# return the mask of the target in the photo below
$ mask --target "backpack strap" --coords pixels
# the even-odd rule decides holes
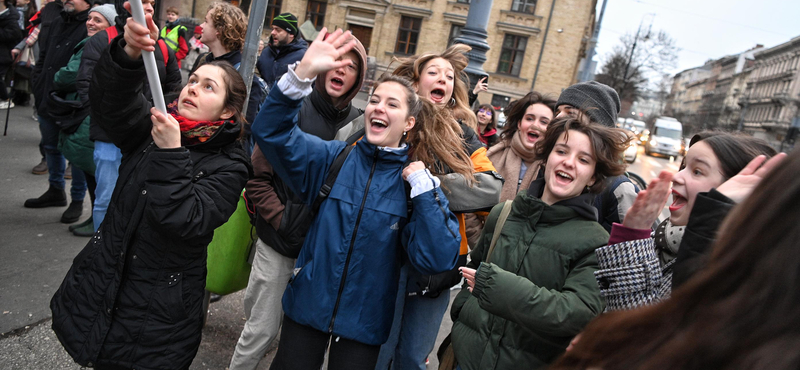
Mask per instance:
[[[498,240],[504,224],[511,210],[512,200],[506,200],[504,203],[498,219],[495,225],[493,233],[492,238],[485,262],[489,262],[492,253],[496,245],[497,240]]]
[[[312,205],[312,209],[314,214],[318,213],[320,206],[329,195],[333,186],[346,158],[355,146],[347,144],[337,156],[331,166],[328,170],[325,181]]]
[[[169,56],[166,43],[162,39],[158,39],[157,42],[162,52],[165,68],[168,64]]]
[[[111,27],[106,28],[106,31],[108,35],[108,42],[109,44],[118,36],[119,32],[115,25]]]

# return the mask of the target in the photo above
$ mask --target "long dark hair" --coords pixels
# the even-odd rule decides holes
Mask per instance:
[[[672,292],[671,298],[658,304],[636,310],[610,313],[599,317],[589,324],[574,349],[566,353],[552,368],[557,369],[576,369],[599,368],[604,370],[627,369],[749,369],[792,370],[800,368],[800,300],[800,290],[795,288],[800,276],[800,229],[797,225],[800,215],[800,151],[795,150],[762,181],[745,201],[733,209],[721,226],[708,265],[684,285]]]
[[[726,180],[736,175],[754,158],[759,155],[766,155],[768,158],[774,156],[777,152],[764,140],[747,135],[716,131],[704,131],[693,136],[690,142],[689,147],[701,141],[709,145],[720,163],[722,174]],[[686,163],[681,163],[682,170]]]
[[[592,123],[587,115],[580,114],[576,117],[569,116],[556,119],[548,127],[543,139],[536,143],[535,150],[535,159],[542,161],[545,165],[548,158],[557,143],[561,133],[567,133],[571,130],[583,133],[588,136],[592,146],[593,154],[596,163],[594,175],[595,183],[590,188],[593,193],[599,193],[603,187],[604,179],[624,173],[626,166],[620,159],[632,138],[625,130],[607,127],[596,123]]]
[[[510,140],[516,134],[519,129],[519,124],[522,120],[528,107],[534,104],[542,104],[547,106],[551,111],[555,112],[556,100],[549,96],[544,95],[535,91],[531,91],[522,98],[511,103],[506,110],[506,122],[503,133],[501,135],[501,139],[506,140]]]

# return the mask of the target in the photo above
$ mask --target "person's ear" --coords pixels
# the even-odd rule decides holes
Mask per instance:
[[[417,82],[414,82],[412,86],[413,86],[415,93],[419,93],[418,84]]]
[[[596,178],[594,175],[590,180],[588,184],[587,182],[587,187],[592,187],[596,182]]]
[[[223,120],[227,120],[234,116],[234,111],[228,108],[224,108],[220,116],[220,119]]]
[[[414,127],[415,123],[416,120],[414,116],[409,116],[406,120],[406,126],[404,130],[404,133],[406,133],[412,129]]]

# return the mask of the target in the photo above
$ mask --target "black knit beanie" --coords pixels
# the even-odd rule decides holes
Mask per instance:
[[[290,34],[297,37],[298,31],[298,20],[293,14],[289,13],[283,13],[273,18],[272,25],[279,27],[285,30]]]
[[[609,127],[615,127],[618,114],[620,110],[620,100],[617,92],[612,88],[604,84],[594,81],[590,81],[575,84],[569,87],[562,92],[557,102],[556,107],[566,104],[576,108],[589,115],[591,120]]]

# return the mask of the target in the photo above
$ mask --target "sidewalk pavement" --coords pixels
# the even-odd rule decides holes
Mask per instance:
[[[40,196],[48,187],[47,175],[31,175],[31,169],[42,159],[37,149],[40,136],[37,122],[31,119],[32,108],[18,106],[10,111],[8,136],[0,136],[0,175],[5,185],[0,195],[0,276],[0,369],[80,369],[64,351],[51,329],[49,301],[71,265],[73,259],[90,239],[72,235],[67,229],[68,225],[59,223],[60,215],[67,207],[28,209],[22,206],[25,199]],[[203,339],[197,355],[190,369],[226,369],[245,321],[242,302],[245,293],[241,291],[224,297],[221,301],[211,304],[208,321],[203,333]],[[446,313],[428,369],[438,368],[435,353],[438,345],[449,332],[452,324]],[[274,345],[257,369],[268,369],[275,352]],[[362,109],[366,104],[367,95],[361,92],[353,102]],[[90,208],[87,196],[84,206],[84,219],[89,216]],[[5,111],[0,109],[0,117],[4,118]],[[458,292],[453,290],[451,299]]]

